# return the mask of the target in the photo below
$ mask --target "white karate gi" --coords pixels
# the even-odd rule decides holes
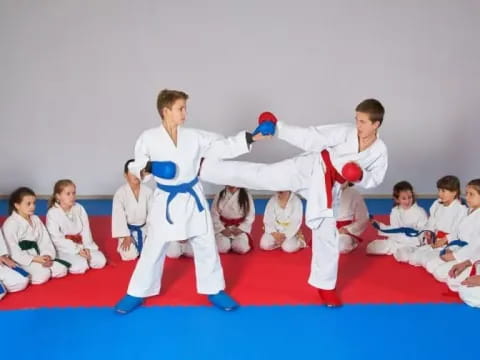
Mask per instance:
[[[430,216],[425,229],[435,232],[442,231],[448,234],[447,237],[448,241],[458,239],[458,226],[460,222],[467,213],[467,209],[459,200],[455,199],[449,206],[445,206],[437,200],[433,203],[430,209]],[[428,261],[438,256],[442,248],[434,248],[430,245],[426,244],[417,248],[413,252],[408,248],[403,248],[398,250],[398,257],[402,259],[408,259],[409,264],[416,266],[421,266],[425,267]]]
[[[5,265],[0,264],[0,283],[2,283],[8,292],[15,292],[20,291],[24,289],[28,286],[30,279],[22,275],[16,271]],[[9,252],[4,239],[2,231],[0,229],[0,256],[9,255]],[[5,293],[2,294],[5,295]]]
[[[462,272],[457,278],[453,279],[449,278],[447,283],[452,291],[457,291],[461,299],[468,305],[474,307],[480,307],[480,286],[468,287],[461,284],[463,280],[470,276],[471,270],[471,266]],[[478,253],[476,258],[471,260],[476,269],[476,275],[480,274],[480,263],[479,261],[480,257]]]
[[[193,190],[204,210],[200,212],[195,197],[190,193],[178,193],[168,207],[172,223],[168,222],[166,217],[168,192],[159,189],[155,190],[150,211],[147,221],[149,239],[145,245],[129,284],[128,294],[137,297],[144,297],[156,295],[160,292],[160,286],[167,246],[170,242],[187,238],[193,249],[198,293],[204,294],[215,294],[224,289],[225,285],[220,259],[216,246],[211,216],[200,182],[193,185]],[[140,172],[146,165],[148,161],[174,161],[177,169],[176,176],[170,180],[154,177],[157,183],[170,186],[189,183],[197,177],[202,157],[233,158],[249,151],[244,131],[236,136],[225,138],[219,135],[199,130],[181,127],[177,128],[177,144],[175,145],[164,127],[161,126],[147,130],[141,134],[135,145],[135,162],[130,163],[129,169],[140,179]]]
[[[252,225],[255,219],[255,209],[253,199],[250,193],[247,191],[249,206],[249,212],[245,215],[240,207],[238,197],[241,190],[237,190],[233,195],[230,191],[226,190],[223,198],[219,202],[219,194],[216,195],[212,203],[211,211],[217,247],[220,253],[226,253],[231,250],[240,254],[246,254],[251,248],[248,234],[251,234]],[[234,235],[228,237],[224,236],[221,232],[226,229],[226,225],[222,222],[221,217],[228,219],[236,219],[245,218],[237,227],[244,232],[236,236]]]
[[[337,277],[339,250],[338,236],[335,217],[337,216],[340,191],[340,184],[336,183],[332,189],[333,204],[332,209],[328,207],[325,183],[325,165],[319,152],[328,149],[333,166],[340,172],[344,164],[350,161],[356,161],[363,170],[363,178],[357,185],[364,188],[371,188],[377,186],[382,182],[386,172],[388,160],[386,147],[381,139],[377,138],[373,144],[360,153],[356,127],[352,124],[346,124],[301,128],[277,122],[278,137],[308,152],[287,160],[272,164],[265,164],[231,161],[206,160],[202,166],[201,175],[202,180],[218,184],[225,184],[252,189],[273,191],[290,190],[298,193],[307,199],[306,214],[306,224],[312,231],[312,262],[309,283],[315,287],[327,290],[334,289]]]
[[[342,227],[348,231],[348,234],[339,234],[340,253],[347,253],[355,249],[358,245],[358,238],[365,230],[369,222],[369,213],[362,195],[353,187],[346,186],[341,192],[340,202],[337,219],[337,227],[342,222],[350,222],[352,223]]]
[[[37,215],[32,215],[30,218],[31,224],[25,219],[14,211],[6,220],[3,226],[3,232],[13,260],[31,274],[31,284],[41,284],[46,282],[52,277],[57,278],[65,276],[68,271],[66,267],[58,262],[54,261],[52,267],[44,267],[42,264],[32,261],[35,256],[49,256],[52,260],[56,258],[56,251],[45,226]],[[35,249],[21,250],[19,243],[24,240],[33,241],[37,244],[39,251],[39,255]],[[60,257],[58,257],[63,260],[67,260]]]
[[[89,267],[96,269],[103,268],[106,264],[106,259],[103,253],[99,249],[92,236],[88,216],[83,206],[76,202],[67,214],[57,203],[47,211],[46,222],[47,227],[60,258],[67,261],[71,264],[69,271],[74,274],[81,274],[88,270]],[[89,261],[78,254],[82,249],[88,249],[92,258]],[[81,235],[81,244],[66,238],[66,235]]]
[[[166,256],[169,258],[176,259],[181,257],[182,255],[188,257],[192,257],[194,256],[193,249],[190,242],[187,240],[183,240],[181,241],[172,241],[168,242],[166,253]]]
[[[453,253],[455,260],[445,262],[438,256],[429,260],[426,265],[426,269],[440,282],[446,282],[449,278],[448,274],[452,266],[458,263],[473,259],[480,256],[480,209],[477,209],[467,214],[460,222],[458,226],[458,239],[468,243],[465,247],[451,246],[449,248]]]
[[[112,237],[118,239],[118,243],[117,250],[123,261],[135,260],[139,254],[136,246],[133,243],[128,250],[122,250],[121,246],[123,238],[131,236],[138,245],[138,231],[130,232],[129,225],[141,226],[143,244],[146,240],[147,232],[146,222],[148,213],[149,205],[153,195],[153,191],[148,186],[141,184],[137,200],[129,184],[128,183],[121,186],[114,194],[112,208]]]
[[[397,261],[403,262],[408,261],[408,258],[402,258],[402,254],[408,254],[412,252],[421,245],[422,235],[418,237],[410,237],[404,234],[384,234],[389,238],[382,240],[374,240],[368,244],[366,251],[368,254],[383,255],[393,255]],[[398,205],[392,208],[390,215],[390,225],[387,225],[380,223],[381,229],[390,229],[402,227],[412,228],[418,231],[424,230],[428,220],[427,212],[415,202],[410,208],[406,209],[402,208]]]
[[[264,214],[264,233],[261,238],[260,243],[260,247],[264,250],[272,250],[280,247],[284,251],[290,253],[296,252],[302,248],[306,247],[306,243],[300,229],[303,217],[303,206],[299,197],[295,194],[292,191],[284,208],[281,208],[277,194],[270,198],[266,206]],[[281,245],[277,245],[274,238],[271,234],[275,232],[284,233],[285,239]]]

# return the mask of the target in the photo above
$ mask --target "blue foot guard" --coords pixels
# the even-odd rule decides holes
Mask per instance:
[[[127,295],[122,298],[116,305],[115,308],[115,312],[123,315],[131,312],[143,304],[143,298],[139,297],[135,297],[127,294]]]
[[[222,290],[218,293],[213,295],[208,295],[208,300],[215,306],[225,311],[231,311],[239,307],[239,304],[230,296]]]

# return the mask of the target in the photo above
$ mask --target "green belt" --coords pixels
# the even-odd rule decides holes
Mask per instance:
[[[40,254],[40,253],[38,245],[36,241],[27,240],[23,240],[19,242],[19,247],[23,250],[28,250],[33,249],[36,251],[39,256]],[[71,263],[61,259],[56,258],[52,261],[55,261],[69,268],[71,267]]]
[[[19,242],[19,246],[21,249],[22,250],[28,250],[33,249],[37,252],[38,256],[40,253],[38,245],[36,241],[27,240],[23,240]]]

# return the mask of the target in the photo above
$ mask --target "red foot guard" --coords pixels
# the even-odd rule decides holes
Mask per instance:
[[[335,289],[331,290],[318,289],[318,292],[324,304],[328,307],[340,307],[343,305],[339,297],[338,297]]]

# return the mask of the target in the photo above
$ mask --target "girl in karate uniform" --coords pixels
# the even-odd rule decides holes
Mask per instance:
[[[393,194],[394,206],[391,211],[390,216],[390,225],[386,225],[374,220],[381,229],[392,229],[404,227],[410,228],[419,231],[424,230],[428,220],[426,210],[417,205],[414,190],[411,184],[406,181],[402,181],[394,185],[393,190]],[[394,233],[385,235],[389,237],[384,240],[374,240],[368,244],[366,250],[367,254],[380,255],[393,255],[397,261],[405,261],[408,259],[402,259],[401,254],[412,252],[421,244],[421,235],[414,237],[410,237],[403,233]],[[397,251],[404,248],[408,248],[401,251]]]
[[[438,256],[427,262],[426,267],[429,272],[433,274],[438,281],[444,282],[448,281],[449,273],[453,265],[467,262],[470,267],[473,261],[470,261],[480,254],[480,179],[476,179],[469,182],[466,188],[466,201],[469,209],[467,215],[460,222],[458,229],[458,235],[457,242],[452,242],[444,247],[444,251]],[[469,271],[465,271],[461,275],[457,276],[457,282],[465,279]]]
[[[65,276],[68,272],[67,267],[69,264],[63,261],[67,259],[56,259],[56,252],[47,230],[38,216],[34,215],[36,196],[34,192],[30,189],[25,187],[20,187],[11,194],[9,201],[10,216],[6,220],[3,226],[3,233],[9,249],[11,253],[11,258],[31,275],[31,284],[42,284],[49,280],[51,277],[58,278]]]
[[[300,228],[302,223],[303,213],[303,206],[299,197],[291,191],[278,191],[268,202],[265,209],[263,223],[264,221],[264,233],[261,238],[260,243],[260,247],[264,250],[271,250],[279,248],[288,253],[293,253],[307,246]]]
[[[339,234],[340,253],[348,253],[355,249],[362,240],[360,236],[365,230],[369,222],[369,214],[364,200],[361,194],[353,187],[354,183],[346,182],[342,186],[339,209],[336,223]]]
[[[460,182],[458,178],[454,176],[445,176],[437,181],[438,199],[433,203],[430,209],[430,216],[426,225],[425,229],[429,231],[423,234],[426,244],[416,248],[412,252],[410,248],[403,248],[398,250],[398,259],[407,259],[409,263],[415,266],[421,266],[425,267],[428,261],[439,256],[440,252],[445,245],[450,241],[458,239],[458,226],[460,222],[467,214],[467,209],[460,201]],[[435,238],[431,236],[431,233],[435,234]]]
[[[119,188],[114,194],[112,208],[112,237],[118,239],[118,243],[117,250],[123,261],[135,260],[140,254],[146,239],[147,231],[146,224],[149,206],[153,192],[148,186],[141,184],[139,179],[133,174],[129,172],[128,165],[135,160],[131,159],[126,162],[124,166],[124,176],[126,183]]]
[[[4,297],[7,292],[16,292],[20,291],[24,289],[28,286],[30,279],[29,274],[14,262],[9,255],[9,252],[4,239],[2,231],[0,229],[0,299]]]
[[[90,268],[100,269],[104,267],[106,263],[106,259],[103,253],[99,249],[92,237],[88,216],[83,206],[76,202],[76,185],[70,180],[64,179],[56,182],[54,186],[53,193],[50,199],[46,222],[47,228],[57,249],[59,256],[71,264],[69,271],[74,274],[82,274]]]
[[[241,254],[247,253],[252,247],[250,234],[255,217],[255,209],[253,199],[251,195],[246,189],[231,186],[227,186],[216,195],[212,203],[211,211],[214,229],[217,247],[220,253],[226,253],[231,250],[236,253]]]
[[[480,275],[471,275],[461,282],[461,284],[458,289],[458,293],[461,299],[468,305],[472,307],[480,307]],[[477,274],[480,267],[477,263],[476,268]]]

